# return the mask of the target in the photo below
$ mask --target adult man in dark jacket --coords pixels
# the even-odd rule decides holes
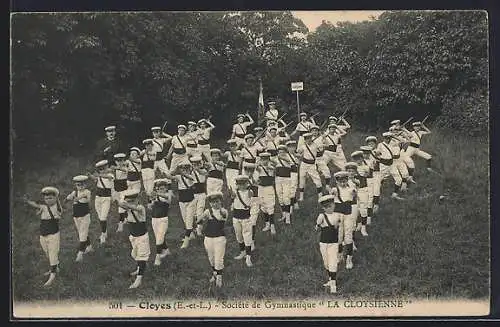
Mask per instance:
[[[108,126],[105,128],[106,136],[98,142],[97,146],[96,161],[106,159],[110,165],[114,165],[114,159],[113,157],[115,154],[123,151],[123,146],[120,141],[116,134],[116,126]]]

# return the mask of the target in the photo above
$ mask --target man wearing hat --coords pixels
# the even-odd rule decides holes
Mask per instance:
[[[107,241],[107,220],[109,213],[111,202],[111,192],[113,185],[114,176],[110,171],[108,161],[106,160],[101,160],[95,164],[97,171],[95,174],[88,175],[97,183],[96,193],[94,201],[95,208],[100,224],[101,233],[100,238],[100,243],[103,244]]]
[[[330,293],[336,293],[336,277],[338,262],[339,238],[339,231],[341,223],[341,217],[335,211],[335,197],[332,195],[326,195],[319,198],[318,201],[323,211],[318,216],[316,222],[316,230],[321,230],[319,246],[321,255],[323,260],[323,265],[326,270],[328,277],[328,282],[322,285],[330,288]]]
[[[325,152],[324,153],[325,163],[327,166],[329,162],[332,162],[338,169],[343,170],[346,162],[345,156],[341,153],[337,151],[337,147],[340,142],[340,136],[341,138],[340,132],[336,124],[329,124],[328,127],[327,133],[325,134],[323,139]]]
[[[331,174],[330,169],[327,164],[327,160],[325,154],[324,135],[320,135],[319,126],[313,124],[310,129],[312,134],[313,142],[316,146],[318,150],[316,154],[316,163],[318,171],[322,174],[325,180],[325,184],[328,191],[329,190],[331,181]]]
[[[278,120],[279,113],[277,109],[276,108],[276,102],[274,101],[269,101],[268,104],[268,111],[266,111],[265,116],[266,121],[268,127],[270,121],[273,120],[275,121]]]
[[[113,156],[117,153],[123,152],[122,145],[120,140],[116,134],[116,127],[111,125],[112,126],[108,126],[104,129],[106,134],[104,138],[98,141],[97,148],[96,160],[102,160],[106,159],[110,164],[114,164]]]
[[[363,162],[369,169],[367,180],[368,195],[367,214],[367,225],[370,225],[373,214],[373,210],[374,188],[374,175],[375,161],[371,153],[371,147],[366,145],[360,147],[363,157]]]
[[[290,202],[292,190],[291,185],[292,181],[291,174],[291,170],[292,164],[289,157],[288,150],[286,145],[278,145],[278,155],[273,161],[276,166],[275,167],[276,176],[275,180],[276,188],[276,192],[279,204],[281,208],[282,214],[282,220],[284,220],[286,224],[291,224],[291,200]]]
[[[175,170],[171,173],[167,174],[167,178],[177,180],[178,190],[179,206],[181,214],[185,227],[185,233],[181,247],[181,249],[187,248],[189,245],[190,239],[194,238],[193,231],[195,213],[196,209],[194,199],[194,191],[193,186],[195,182],[195,179],[192,175],[192,165],[188,160],[177,163]]]
[[[155,126],[151,128],[153,136],[152,140],[153,142],[153,148],[156,153],[156,159],[154,165],[154,170],[160,170],[161,173],[165,174],[168,170],[167,166],[164,159],[165,158],[166,150],[168,148],[167,144],[172,140],[172,136],[163,132],[160,126]]]
[[[355,223],[353,220],[352,209],[352,203],[356,196],[355,191],[349,183],[349,173],[346,171],[340,171],[333,174],[336,181],[336,186],[332,188],[332,192],[335,198],[335,206],[334,211],[337,215],[340,222],[340,237],[338,241],[339,247],[338,254],[339,252],[339,261],[342,261],[343,255],[343,248],[342,243],[345,243],[345,247],[347,256],[346,263],[346,269],[353,269],[353,263],[352,259],[353,253],[353,238]]]
[[[247,131],[248,127],[254,123],[254,121],[251,116],[247,113],[245,114],[238,114],[237,117],[237,123],[233,125],[232,133],[231,138],[236,140],[238,144],[238,146],[244,142],[244,137],[247,133]],[[245,117],[249,119],[245,123]]]
[[[431,134],[431,131],[421,122],[416,122],[412,123],[413,129],[411,133],[410,143],[408,148],[406,152],[408,157],[411,158],[415,155],[426,160],[427,170],[432,172],[431,162],[432,156],[424,151],[420,149],[422,136]],[[414,170],[414,164],[412,168]]]
[[[135,190],[129,190],[125,192],[123,200],[119,202],[119,206],[123,207],[127,212],[127,216],[126,220],[128,225],[129,233],[130,233],[129,238],[132,248],[131,254],[132,258],[136,261],[137,267],[135,271],[131,273],[131,276],[136,276],[135,280],[129,287],[129,289],[137,288],[141,285],[143,276],[146,268],[146,264],[149,258],[150,254],[149,234],[148,233],[146,223],[146,208],[138,202],[138,197],[139,193]]]
[[[208,172],[204,166],[202,156],[194,156],[189,159],[193,168],[191,176],[195,179],[192,187],[194,195],[194,200],[195,213],[193,221],[197,226],[197,230],[196,231],[198,236],[201,236],[202,231],[201,228],[201,217],[205,208],[206,203],[207,183],[207,178]]]
[[[111,168],[114,170],[114,188],[112,191],[112,201],[118,202],[123,199],[123,192],[128,189],[128,185],[127,181],[128,171],[126,156],[124,153],[118,153],[114,155],[114,158],[116,165]],[[119,220],[117,232],[123,232],[123,225],[125,221],[126,215],[126,211],[122,208],[118,206]]]
[[[261,210],[264,214],[265,228],[261,231],[271,231],[271,234],[276,234],[276,231],[274,221],[275,197],[276,192],[275,189],[275,167],[270,159],[271,155],[267,152],[262,152],[259,156],[260,160],[256,167],[256,172],[258,175],[259,186],[258,191],[260,206]]]
[[[266,142],[266,137],[264,137],[268,134],[264,134],[262,133],[267,133],[267,128],[265,132],[262,127],[258,126],[257,126],[254,128],[254,132],[253,137],[257,137],[255,144],[257,145],[258,149],[256,154],[259,155],[260,153],[265,151],[266,147],[265,140]]]
[[[76,189],[70,193],[66,198],[66,201],[73,201],[73,219],[78,233],[79,243],[78,251],[75,262],[81,262],[83,259],[83,254],[92,251],[92,246],[89,240],[88,235],[90,220],[90,211],[91,191],[86,187],[86,183],[88,180],[88,176],[84,175],[79,175],[72,178]]]
[[[223,187],[224,183],[224,175],[225,163],[221,160],[222,156],[221,150],[217,148],[213,148],[210,150],[212,159],[210,163],[207,163],[208,170],[207,181],[207,193],[222,192]]]
[[[248,176],[244,175],[239,175],[235,178],[236,182],[236,188],[232,195],[233,201],[232,205],[233,221],[233,225],[237,242],[239,246],[240,254],[233,259],[237,260],[246,259],[246,265],[249,267],[254,266],[251,260],[252,234],[252,222],[250,218],[250,210],[251,206],[252,192],[250,189],[250,184]]]
[[[268,133],[265,137],[264,143],[265,143],[265,150],[271,154],[271,158],[275,159],[278,153],[278,146],[280,143],[280,139],[281,139],[277,134],[277,127],[274,125],[272,125],[268,127]]]
[[[393,151],[396,151],[391,143],[391,139],[393,138],[393,132],[385,132],[381,135],[383,136],[383,141],[379,143],[374,153],[380,163],[380,177],[382,181],[392,175],[395,185],[394,190],[391,196],[396,199],[401,200],[404,199],[397,194],[400,192],[402,183],[403,182],[402,177],[394,163]]]
[[[144,188],[149,202],[151,198],[154,186],[155,174],[155,167],[156,157],[157,153],[153,146],[154,144],[152,139],[146,139],[142,141],[145,148],[142,152],[143,152],[142,157],[142,168],[141,172]]]
[[[301,148],[304,142],[303,136],[304,134],[309,132],[310,130],[310,125],[315,124],[311,118],[312,121],[308,121],[307,118],[307,113],[303,112],[299,114],[300,120],[297,125],[295,130],[290,134],[290,138],[291,137],[297,133],[299,133],[298,145],[298,148]]]
[[[224,267],[224,259],[227,242],[224,229],[228,215],[227,210],[222,207],[223,194],[220,192],[216,192],[207,194],[207,200],[209,204],[209,208],[205,210],[201,218],[205,224],[203,232],[205,236],[204,240],[204,244],[212,270],[212,275],[209,282],[215,282],[217,287],[222,287],[222,279]]]
[[[299,201],[304,201],[304,196],[305,180],[308,175],[311,178],[316,187],[317,192],[321,197],[322,193],[322,185],[318,170],[316,164],[316,157],[319,150],[317,146],[312,139],[312,134],[309,132],[303,135],[304,139],[304,144],[298,148],[298,153],[301,158],[301,163],[299,167]]]
[[[381,181],[380,168],[380,163],[377,156],[375,155],[374,151],[376,151],[377,143],[377,138],[374,136],[369,136],[364,139],[369,149],[370,157],[373,163],[373,211],[375,214],[378,210],[380,201]]]
[[[188,121],[187,126],[187,130],[186,135],[188,139],[193,140],[196,142],[198,137],[197,123],[193,121]]]
[[[247,176],[249,180],[249,187],[252,192],[252,196],[250,202],[250,218],[252,226],[252,241],[251,250],[254,251],[256,243],[255,244],[256,230],[256,225],[260,210],[260,200],[258,190],[259,190],[258,183],[258,175],[256,178],[256,164],[252,163],[243,162],[242,167],[242,174]]]
[[[256,164],[257,160],[258,153],[261,153],[262,148],[255,142],[254,143],[255,138],[253,134],[247,134],[244,138],[245,142],[240,151],[240,154],[244,162],[248,163],[252,163]]]
[[[151,212],[151,222],[153,231],[155,236],[156,254],[154,265],[159,266],[163,258],[167,256],[170,252],[167,245],[165,236],[168,228],[168,223],[169,211],[172,198],[172,194],[169,190],[171,183],[169,179],[156,179],[154,182],[154,187],[153,200],[149,205]]]
[[[198,146],[199,150],[204,158],[209,162],[211,161],[210,154],[210,141],[211,133],[215,126],[209,119],[200,119],[198,122],[198,129],[197,138]]]
[[[185,125],[178,125],[178,134],[173,137],[170,148],[167,155],[167,159],[171,157],[170,168],[170,173],[176,170],[177,166],[180,162],[184,162],[188,160],[187,149],[187,141],[188,139],[186,135],[186,131],[187,129]]]
[[[231,139],[226,142],[229,146],[229,151],[224,152],[224,157],[226,160],[226,166],[225,173],[227,185],[230,191],[235,191],[236,187],[235,179],[239,172],[242,160],[240,155],[240,151],[237,148],[237,140]]]
[[[359,213],[361,217],[361,224],[360,228],[362,236],[368,236],[366,228],[367,223],[368,219],[368,206],[369,198],[368,179],[370,175],[370,167],[366,164],[364,160],[362,151],[355,151],[351,153],[351,157],[357,165],[357,173],[356,178],[359,182],[357,190],[357,198]]]
[[[49,186],[44,188],[40,191],[43,197],[43,204],[39,204],[36,202],[29,200],[26,195],[23,200],[33,208],[37,209],[37,213],[40,217],[40,243],[43,251],[49,260],[50,266],[50,270],[44,275],[49,275],[49,278],[44,285],[46,287],[51,285],[55,279],[56,275],[59,271],[58,264],[59,266],[60,237],[59,224],[62,214],[62,208],[58,199],[59,193],[59,189]]]
[[[286,141],[288,159],[291,164],[290,188],[289,190],[290,200],[290,215],[292,214],[294,209],[298,209],[298,205],[296,202],[296,195],[298,188],[298,179],[299,165],[300,161],[297,157],[298,155],[296,151],[297,149],[297,142],[293,140]]]

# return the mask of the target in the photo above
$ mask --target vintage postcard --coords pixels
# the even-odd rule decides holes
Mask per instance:
[[[486,11],[289,11],[89,12],[11,13],[11,261],[12,319],[93,318],[266,318],[313,317],[332,318],[486,316],[490,311],[489,118],[488,86],[488,16]]]

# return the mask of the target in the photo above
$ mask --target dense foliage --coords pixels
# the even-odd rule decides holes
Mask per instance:
[[[256,117],[259,77],[263,80],[264,96],[276,98],[281,110],[289,112],[288,119],[294,118],[296,111],[295,94],[290,91],[290,81],[304,81],[305,89],[301,94],[302,109],[312,112],[326,110],[340,113],[349,108],[348,116],[369,128],[376,128],[392,117],[405,118],[411,115],[421,118],[429,113],[444,125],[478,133],[487,132],[488,116],[487,86],[488,81],[487,16],[485,12],[475,11],[415,12],[386,12],[376,19],[358,23],[342,23],[335,25],[325,22],[314,32],[309,32],[304,24],[289,12],[251,12],[235,13],[213,12],[180,13],[52,14],[15,14],[12,19],[12,109],[15,146],[51,144],[50,147],[73,148],[77,145],[93,146],[107,124],[115,124],[126,131],[129,143],[147,135],[151,126],[168,120],[167,131],[174,132],[178,122],[211,115],[224,137],[237,112],[249,111]]]

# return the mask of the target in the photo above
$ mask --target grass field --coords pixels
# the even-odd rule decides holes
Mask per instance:
[[[346,271],[343,264],[338,270],[338,298],[377,298],[393,296],[432,299],[458,298],[483,299],[489,296],[490,259],[489,224],[489,158],[487,141],[435,132],[423,139],[423,148],[434,156],[435,165],[441,170],[442,176],[426,172],[422,161],[416,160],[416,186],[411,187],[402,203],[389,198],[392,187],[384,184],[380,210],[368,230],[369,236],[365,238],[356,233],[358,250],[354,256],[354,269]],[[99,225],[94,211],[89,234],[96,251],[85,256],[83,264],[74,263],[77,247],[77,235],[71,215],[70,205],[65,211],[61,224],[60,274],[52,287],[47,290],[41,287],[47,277],[42,274],[48,269],[48,261],[41,251],[38,234],[39,220],[32,210],[19,199],[25,194],[38,201],[41,186],[56,185],[65,197],[72,187],[71,179],[75,174],[85,173],[92,163],[83,158],[43,158],[36,162],[15,168],[13,183],[12,216],[12,276],[14,301],[49,300],[98,300],[140,298],[214,298],[208,287],[211,271],[201,238],[192,242],[189,248],[180,250],[180,240],[183,226],[178,207],[174,205],[170,217],[167,238],[172,254],[158,267],[153,266],[154,254],[154,237],[151,230],[150,237],[152,252],[142,287],[133,291],[127,288],[133,280],[128,274],[136,267],[130,256],[130,244],[126,233],[115,234],[118,219],[116,204],[112,206],[107,243],[103,248],[98,245]],[[318,246],[318,234],[313,229],[318,211],[315,191],[308,182],[305,205],[292,219],[292,226],[277,223],[277,236],[273,239],[270,234],[261,232],[263,221],[258,221],[257,248],[253,268],[247,268],[243,262],[232,259],[239,251],[231,226],[227,228],[228,241],[225,260],[224,287],[218,296],[231,299],[252,298],[256,299],[277,298],[303,299],[327,295],[326,290],[322,285],[326,278]],[[360,145],[366,135],[353,131],[345,139],[343,145],[346,156]],[[446,201],[439,203],[437,198],[447,190],[450,194]]]

